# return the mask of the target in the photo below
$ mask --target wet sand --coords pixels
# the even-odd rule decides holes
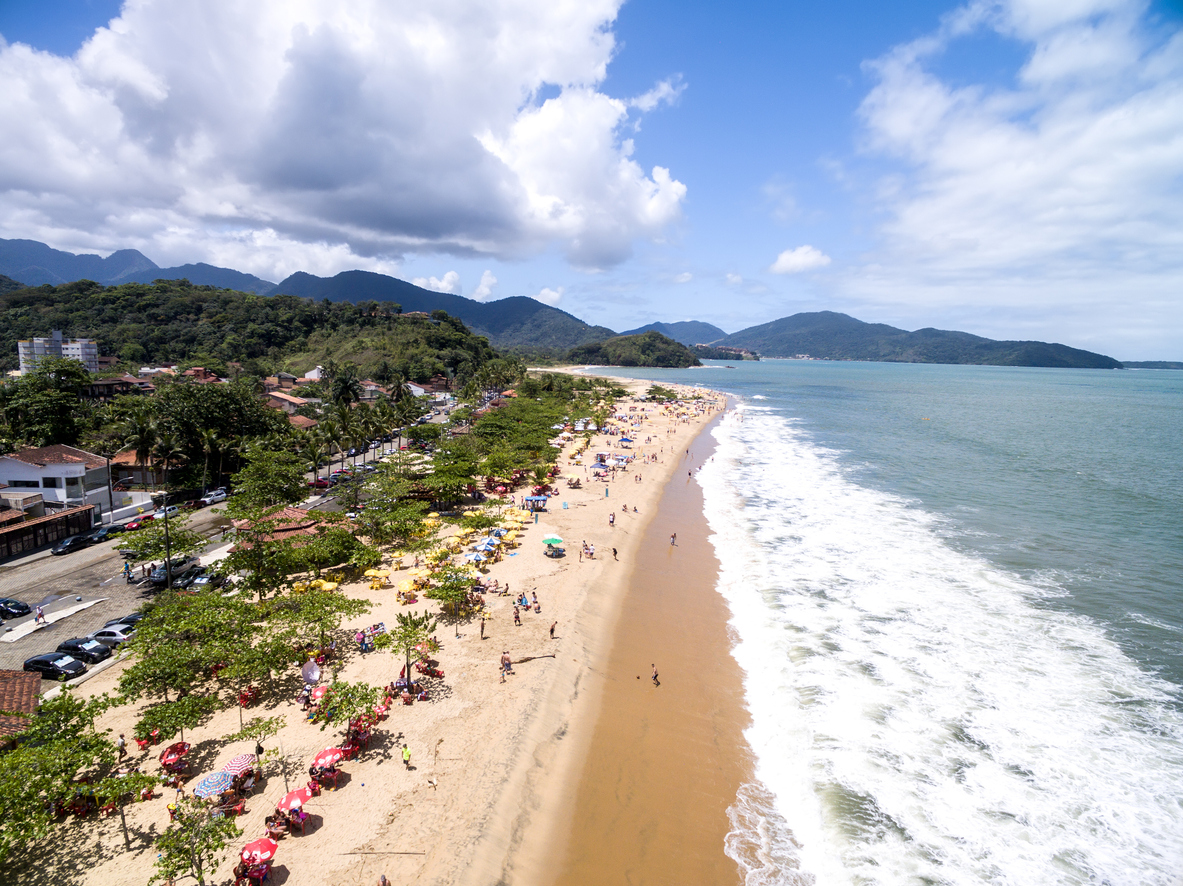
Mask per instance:
[[[606,883],[651,884],[738,883],[737,865],[723,853],[729,827],[727,810],[753,767],[742,733],[747,724],[740,670],[730,654],[726,605],[714,589],[718,569],[708,537],[701,490],[686,474],[712,455],[715,443],[709,433],[700,433],[663,493],[658,510],[641,539],[627,593],[604,668],[598,713],[584,764],[557,825],[552,869],[556,886],[595,886]],[[652,663],[658,667],[660,686],[652,685]],[[678,545],[669,544],[675,531]]]

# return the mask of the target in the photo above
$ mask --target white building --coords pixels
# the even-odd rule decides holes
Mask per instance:
[[[48,509],[94,504],[103,515],[111,509],[106,458],[70,446],[55,444],[49,446],[25,450],[0,457],[0,483],[10,488],[6,491],[17,492],[37,490]]]
[[[88,339],[63,340],[61,330],[54,330],[49,338],[35,338],[18,342],[18,351],[21,373],[32,372],[43,358],[52,357],[75,359],[83,364],[90,373],[99,372],[98,359],[98,345],[96,341]]]

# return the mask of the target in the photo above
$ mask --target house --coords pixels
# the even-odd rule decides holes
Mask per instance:
[[[44,504],[48,509],[61,509],[89,504],[98,505],[104,512],[110,509],[110,479],[107,458],[73,447],[61,444],[54,444],[45,447],[25,449],[0,457],[0,481],[15,491],[38,490]]]
[[[224,381],[214,373],[202,367],[193,367],[182,372],[182,377],[188,378],[200,384],[221,383]]]
[[[12,670],[0,670],[0,710],[6,713],[0,717],[0,739],[7,741],[13,736],[26,728],[37,707],[40,697],[41,677],[38,673]]]
[[[277,541],[295,537],[316,535],[320,519],[304,509],[289,506],[277,511],[269,517],[270,530],[262,540],[269,541]],[[232,520],[233,527],[242,534],[252,529],[251,521],[243,519]],[[252,542],[245,539],[238,542],[231,550],[252,548]]]
[[[301,406],[308,405],[309,401],[305,399],[276,390],[269,393],[268,398],[267,405],[273,408],[278,409],[290,415],[294,414]]]
[[[320,423],[316,420],[306,416],[294,414],[288,414],[288,422],[294,427],[301,430],[309,430],[315,427]]]
[[[156,463],[151,457],[142,467],[138,462],[135,452],[131,450],[125,450],[112,457],[111,462],[113,485],[125,487],[130,485],[141,486],[156,486],[164,483],[164,474],[163,465]]]
[[[155,386],[144,380],[128,375],[95,380],[89,387],[86,396],[90,399],[104,402],[120,395],[127,394],[147,394],[154,393]]]

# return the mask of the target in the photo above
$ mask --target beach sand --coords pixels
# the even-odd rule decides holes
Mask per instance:
[[[678,599],[676,585],[710,576],[713,569],[695,484],[684,484],[692,498],[679,504],[677,564],[689,572],[652,570],[636,559],[668,480],[684,480],[683,453],[710,416],[677,420],[651,413],[631,454],[658,454],[659,463],[634,465],[604,485],[561,457],[562,474],[583,479],[583,489],[566,489],[524,534],[520,548],[488,571],[513,591],[538,592],[542,613],[523,613],[521,627],[513,625],[511,598],[488,595],[490,616],[482,642],[478,621],[437,631],[442,648],[436,656],[447,677],[433,686],[430,702],[395,706],[375,730],[372,749],[342,766],[347,775],[339,788],[312,799],[309,833],[282,839],[272,876],[285,884],[373,884],[383,873],[393,882],[427,884],[542,883],[555,877],[571,825],[583,822],[578,785],[597,753],[599,700],[622,701],[660,701],[645,714],[656,729],[687,735],[685,754],[673,773],[635,786],[628,805],[666,818],[676,810],[652,804],[657,792],[693,789],[712,798],[703,858],[714,855],[715,870],[726,871],[717,812],[736,777],[731,744],[741,725],[739,685],[721,635],[727,620],[720,601]],[[153,873],[154,838],[167,828],[170,793],[126,808],[133,847],[125,849],[118,816],[62,823],[37,852],[10,862],[7,881],[24,884],[144,884]],[[320,749],[342,743],[343,732],[306,723],[293,698],[284,696],[244,712],[249,716],[283,716],[288,724],[264,745],[285,755],[288,786],[279,764],[271,764],[239,823],[242,844],[263,834],[263,819],[287,790],[306,783],[308,762]],[[239,711],[229,707],[184,736],[193,746],[191,784],[237,754],[253,750],[254,743],[223,740],[238,729]],[[403,663],[387,652],[363,654],[344,641],[339,678],[383,685],[394,679]],[[373,601],[373,611],[346,626],[345,635],[375,622],[393,623],[396,612],[438,608],[430,601],[402,608],[388,591],[353,583],[344,592]],[[681,610],[688,649],[707,652],[684,662],[672,637],[630,639],[630,627]],[[128,734],[131,761],[157,773],[160,745],[141,753],[129,739],[140,705],[110,710],[99,726]],[[602,694],[612,658],[631,648],[627,692]],[[78,687],[80,695],[114,692],[121,667],[117,665]],[[224,850],[208,883],[228,882],[239,841]],[[567,540],[567,556],[556,561],[543,556],[542,536],[554,532]],[[628,604],[628,618],[617,621],[631,584],[661,590],[657,596]],[[660,827],[652,840],[640,842],[646,853],[665,852],[672,838]],[[497,661],[504,649],[515,659],[515,675],[500,684]],[[664,676],[660,690],[650,684],[648,663],[655,655]],[[640,741],[635,752],[642,767],[652,762],[653,747]],[[611,450],[616,438],[597,436],[588,452]],[[579,543],[595,544],[597,557],[579,562]],[[400,746],[406,741],[412,750],[412,770],[401,766]],[[659,515],[651,525],[661,547],[665,517]],[[576,840],[571,840],[573,865],[582,857]],[[708,681],[729,689],[707,691]],[[557,621],[555,640],[547,631]]]

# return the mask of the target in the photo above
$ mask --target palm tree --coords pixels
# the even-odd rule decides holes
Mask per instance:
[[[360,400],[362,395],[362,386],[355,367],[350,364],[346,364],[333,379],[330,386],[330,398],[334,403],[347,405]]]
[[[150,460],[158,437],[158,429],[154,418],[147,409],[141,408],[130,413],[122,426],[122,435],[125,448],[134,450],[137,464],[142,474]],[[152,486],[155,490],[156,482],[155,470],[151,477]]]
[[[209,474],[210,460],[212,454],[218,451],[218,446],[221,441],[215,428],[198,429],[198,439],[200,443],[205,457],[202,480],[202,490],[203,494],[208,491],[207,483]]]

